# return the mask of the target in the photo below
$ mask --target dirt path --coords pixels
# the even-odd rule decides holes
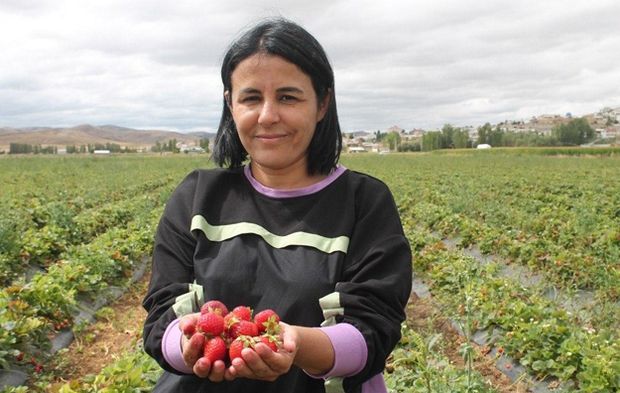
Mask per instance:
[[[443,337],[441,351],[451,362],[461,368],[465,368],[464,361],[458,350],[460,345],[464,342],[464,338],[455,330],[447,319],[441,315],[438,309],[434,307],[429,299],[422,299],[412,292],[407,311],[409,325],[415,330],[423,334],[431,331],[437,333],[441,333]],[[485,355],[486,350],[472,342],[477,355],[474,361],[474,369],[478,372],[496,389],[502,393],[525,393],[529,391],[523,382],[514,383],[504,374],[495,367],[493,359]]]
[[[146,314],[141,305],[142,299],[147,288],[150,275],[145,273],[145,276],[120,298],[109,306],[109,312],[103,312],[98,321],[88,327],[78,335],[61,358],[56,370],[62,377],[58,382],[81,378],[89,374],[97,374],[116,357],[134,347],[135,342],[141,337],[142,327]]]

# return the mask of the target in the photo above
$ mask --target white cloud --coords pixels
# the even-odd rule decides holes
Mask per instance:
[[[343,129],[384,129],[395,124],[404,127],[441,127],[444,123],[470,125],[524,118],[543,113],[585,114],[607,106],[620,106],[620,23],[620,3],[610,0],[544,1],[470,1],[442,0],[358,1],[348,0],[292,1],[256,0],[249,5],[244,1],[134,1],[110,0],[84,3],[76,0],[24,1],[6,0],[0,3],[0,46],[3,50],[3,60],[0,64],[0,126],[115,124],[132,127],[215,130],[222,106],[219,65],[227,45],[244,27],[261,17],[277,15],[289,17],[305,26],[323,44],[335,69],[339,113]]]

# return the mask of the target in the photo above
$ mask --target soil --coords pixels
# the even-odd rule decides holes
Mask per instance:
[[[464,361],[458,350],[460,345],[465,341],[464,337],[459,334],[447,318],[443,317],[439,311],[432,303],[430,298],[420,298],[414,293],[412,293],[407,307],[408,323],[414,330],[422,333],[431,331],[435,333],[441,333],[443,337],[441,351],[451,362],[461,368],[465,367]],[[526,385],[521,382],[513,382],[504,374],[495,367],[495,359],[487,356],[488,348],[481,347],[472,342],[471,345],[475,348],[476,356],[474,360],[474,369],[483,376],[485,380],[493,386],[498,392],[505,393],[525,393],[529,391]]]
[[[142,326],[147,313],[141,305],[150,277],[148,273],[143,278],[134,284],[126,293],[113,303],[109,305],[110,312],[100,312],[98,320],[79,333],[71,344],[61,356],[59,363],[56,367],[57,374],[62,376],[58,382],[81,378],[89,374],[98,374],[102,368],[111,363],[112,359],[133,348],[142,335]]]

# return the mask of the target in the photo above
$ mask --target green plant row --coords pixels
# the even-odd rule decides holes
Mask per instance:
[[[0,160],[0,181],[3,185],[0,195],[0,265],[5,284],[0,292],[0,367],[4,368],[16,363],[29,367],[29,356],[37,357],[37,364],[45,361],[39,357],[49,346],[49,337],[58,329],[72,325],[77,301],[89,296],[96,297],[109,285],[123,285],[138,259],[150,254],[154,230],[162,207],[176,184],[191,170],[209,164],[202,159],[188,157],[172,160],[156,157],[134,157],[107,159],[92,157],[20,158]],[[22,276],[24,260],[34,256],[40,260],[53,256],[47,272],[35,275],[27,284]],[[46,242],[54,245],[48,249]]]
[[[100,184],[93,188],[91,183],[65,184],[61,190],[50,191],[48,187],[35,189],[24,186],[16,190],[4,190],[0,197],[0,222],[5,230],[22,231],[32,227],[39,228],[49,225],[68,227],[72,225],[72,218],[81,212],[88,209],[97,209],[106,204],[118,202],[151,193],[171,183],[174,179],[169,176],[129,185]],[[45,178],[38,180],[44,183],[59,174],[47,173]],[[6,249],[0,248],[0,252]],[[70,193],[65,188],[70,189]]]
[[[158,171],[162,165],[159,161],[122,159],[114,160],[101,160],[96,158],[34,157],[29,158],[21,157],[0,160],[0,182],[3,186],[0,195],[0,235],[0,254],[11,254],[13,240],[29,228],[41,228],[47,225],[52,225],[64,228],[70,227],[72,217],[85,210],[147,194],[172,182],[178,181],[178,177]]]
[[[159,365],[138,346],[134,352],[129,352],[104,368],[99,374],[82,379],[84,380],[70,382],[63,385],[55,392],[60,393],[105,393],[128,392],[151,392],[162,371]]]
[[[75,312],[78,296],[95,298],[106,287],[113,284],[121,284],[130,277],[136,263],[145,255],[149,255],[152,247],[153,233],[161,211],[153,202],[152,208],[141,212],[132,222],[125,226],[112,228],[89,243],[74,246],[61,255],[61,261],[51,266],[46,273],[36,274],[29,283],[16,283],[0,291],[0,346],[3,350],[0,354],[0,361],[5,368],[20,353],[41,357],[49,346],[48,335],[56,329],[69,326],[73,323],[72,316]]]
[[[385,181],[393,191],[407,235],[415,252],[414,263],[417,272],[431,281],[433,294],[440,297],[453,317],[465,322],[467,305],[471,303],[471,329],[499,327],[504,333],[499,345],[540,377],[552,376],[576,382],[577,390],[585,392],[610,392],[618,389],[618,351],[620,267],[620,162],[617,157],[595,158],[508,154],[455,154],[447,152],[440,155],[394,155],[375,157],[346,157],[348,167],[368,172]],[[573,315],[543,295],[543,289],[524,288],[517,282],[498,274],[501,266],[493,264],[484,267],[458,253],[448,253],[431,232],[460,240],[461,248],[476,244],[483,252],[501,256],[508,263],[519,263],[546,277],[545,284],[562,288],[568,293],[577,288],[592,289],[596,292],[590,308]],[[469,272],[470,287],[464,284],[462,272]]]
[[[407,323],[403,323],[401,330],[402,338],[388,359],[384,376],[389,391],[395,393],[492,393],[497,391],[487,384],[481,375],[470,366],[465,368],[457,367],[441,354],[440,348],[443,339],[441,334],[423,334],[412,329]],[[466,359],[469,353],[462,353]]]
[[[49,378],[44,377],[37,381],[30,387],[25,386],[4,388],[1,393],[32,393],[36,392],[57,393],[96,393],[141,392],[147,393],[151,392],[162,371],[158,364],[144,352],[140,343],[136,342],[134,350],[125,353],[114,359],[97,374],[64,382],[50,383]]]
[[[28,206],[14,206],[10,209],[0,209],[0,284],[7,285],[13,280],[20,277],[29,266],[47,267],[56,262],[59,255],[72,245],[88,242],[97,235],[114,226],[132,220],[132,214],[139,209],[138,205],[143,204],[145,195],[157,196],[161,191],[170,188],[172,183],[171,177],[139,185],[136,185],[127,191],[126,198],[100,203],[93,207],[93,201],[85,201],[82,197],[78,197],[79,201],[54,201],[42,204],[38,198],[31,200]]]
[[[553,376],[563,381],[575,380],[578,392],[614,392],[620,390],[620,339],[617,328],[617,319],[600,323],[595,323],[582,315],[573,315],[539,293],[532,289],[525,288],[512,280],[498,275],[499,266],[492,263],[483,266],[477,261],[459,253],[446,250],[441,242],[426,244],[416,255],[416,270],[430,282],[432,293],[445,309],[446,313],[456,320],[462,321],[470,317],[471,330],[499,328],[504,333],[496,344],[539,377]],[[594,328],[594,324],[609,326],[601,329]],[[465,310],[465,304],[472,306]]]
[[[543,215],[537,219],[544,227],[545,232],[554,225],[562,226],[554,231],[559,234],[559,241],[555,241],[546,236],[537,236],[518,229],[503,230],[459,213],[455,214],[446,209],[431,203],[422,202],[415,205],[408,211],[417,222],[446,236],[458,236],[462,247],[477,245],[485,253],[498,255],[506,259],[529,267],[546,277],[549,282],[566,289],[594,289],[601,296],[613,301],[620,301],[620,271],[617,266],[620,259],[620,227],[601,226],[589,233],[589,244],[579,247],[580,239],[571,235],[571,221],[559,221]]]
[[[131,221],[138,212],[152,209],[153,204],[152,199],[156,197],[158,189],[155,189],[151,194],[135,196],[129,199],[106,204],[98,208],[92,208],[82,211],[75,216],[70,218],[65,225],[47,224],[40,228],[31,227],[25,230],[21,235],[18,242],[19,255],[0,259],[0,267],[4,267],[0,276],[0,282],[6,284],[22,275],[27,266],[33,264],[40,267],[48,268],[58,261],[58,257],[64,252],[75,245],[87,243],[98,235],[115,226],[121,226]]]
[[[114,159],[103,159],[99,157],[42,157],[13,157],[0,160],[0,183],[2,187],[0,194],[0,268],[0,275],[10,276],[14,265],[19,265],[20,253],[24,244],[22,237],[24,232],[43,229],[43,236],[60,243],[69,236],[66,232],[74,232],[76,216],[89,211],[97,210],[103,205],[119,202],[139,196],[167,192],[188,172],[198,166],[204,159],[199,160],[190,158],[174,160],[163,159],[159,157],[114,157]]]
[[[164,160],[159,160],[147,157],[114,157],[114,159],[102,159],[98,157],[13,157],[0,160],[0,182],[4,185],[0,200],[13,199],[18,207],[22,202],[26,208],[34,200],[39,200],[41,205],[56,201],[63,202],[70,202],[91,207],[101,203],[123,199],[129,196],[148,191],[150,187],[166,181],[168,177]]]
[[[447,154],[437,155],[398,155],[354,157],[345,157],[347,167],[365,171],[385,181],[393,191],[403,219],[413,215],[414,225],[423,225],[447,236],[460,238],[463,246],[476,244],[485,252],[492,253],[531,268],[544,275],[555,285],[568,289],[598,290],[599,294],[613,300],[620,300],[620,274],[618,262],[620,258],[620,159],[616,157],[591,158],[583,157],[556,157],[537,155],[507,155]]]

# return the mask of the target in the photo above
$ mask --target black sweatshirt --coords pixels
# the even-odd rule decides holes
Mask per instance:
[[[346,169],[323,188],[289,193],[267,193],[256,188],[242,168],[193,171],[177,188],[167,204],[156,233],[151,282],[143,304],[148,313],[144,328],[144,348],[165,370],[155,390],[163,392],[325,392],[322,380],[309,377],[303,370],[293,366],[290,371],[273,382],[240,379],[230,382],[213,383],[195,376],[181,374],[165,361],[161,347],[162,337],[169,323],[184,314],[198,311],[203,300],[218,299],[228,306],[247,305],[258,311],[268,308],[274,309],[286,323],[317,328],[325,320],[319,299],[334,293],[339,302],[340,313],[326,323],[349,322],[361,332],[367,344],[368,356],[365,367],[358,374],[344,378],[342,385],[346,392],[360,392],[362,383],[383,370],[386,359],[400,338],[400,325],[405,317],[404,309],[411,290],[411,252],[403,231],[393,198],[385,184],[370,176]],[[193,283],[201,286],[204,292],[195,297],[190,291]]]

